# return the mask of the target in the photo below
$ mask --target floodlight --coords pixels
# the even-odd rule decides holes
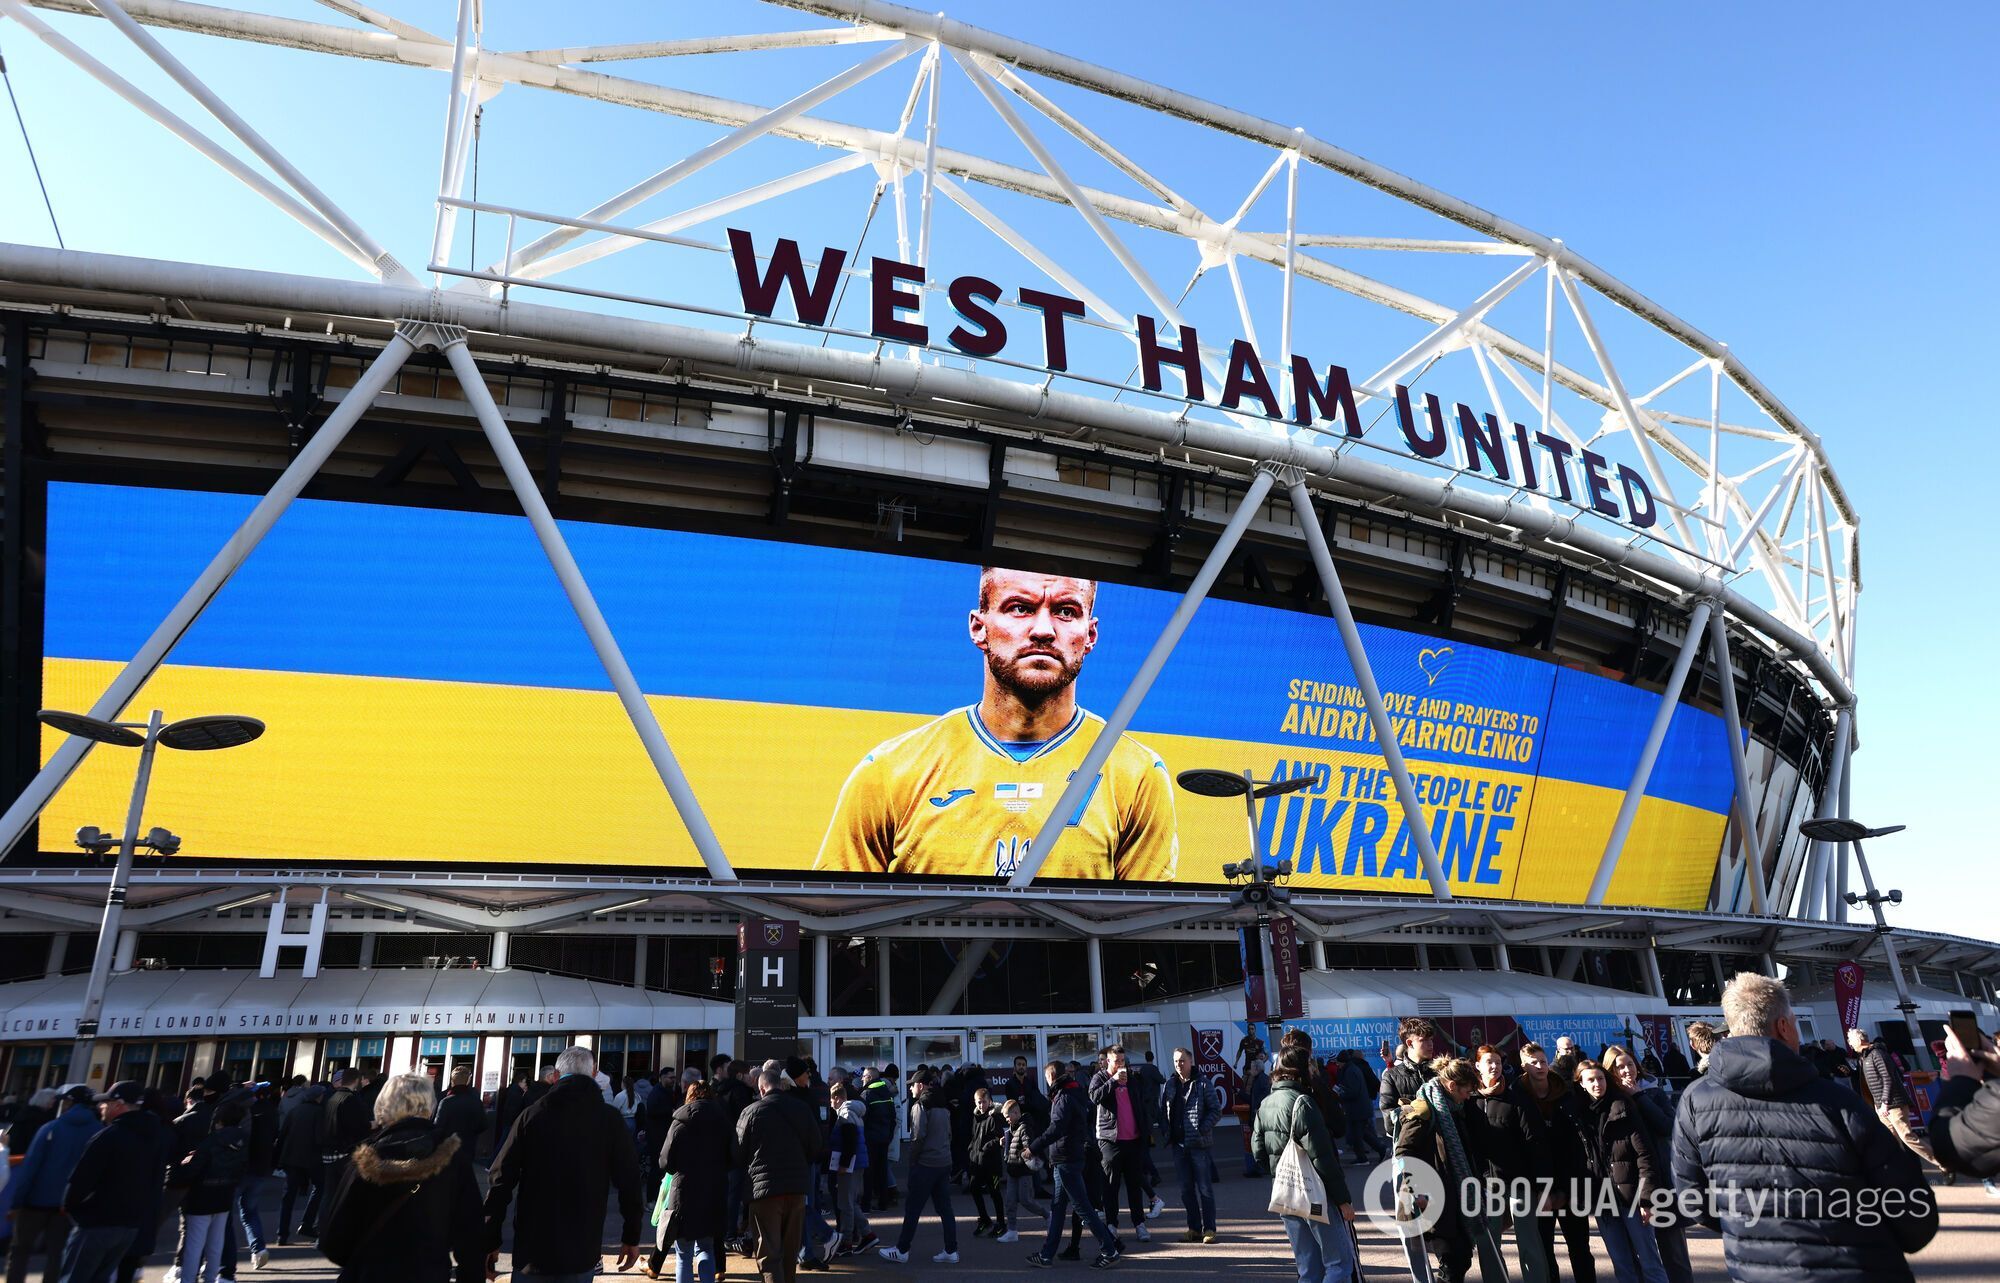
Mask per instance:
[[[79,827],[75,834],[76,845],[94,855],[103,855],[117,845],[118,839],[95,826]]]
[[[1313,786],[1317,781],[1317,775],[1307,774],[1284,780],[1274,780],[1257,786],[1252,795],[1260,799],[1296,791]]]
[[[162,827],[153,827],[139,843],[151,849],[158,855],[171,855],[177,853],[180,848],[183,839]]]

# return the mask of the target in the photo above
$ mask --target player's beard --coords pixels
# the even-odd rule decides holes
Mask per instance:
[[[1008,659],[987,651],[987,661],[989,670],[996,682],[1028,709],[1038,709],[1073,685],[1080,673],[1082,664],[1081,658],[1071,661],[1058,654],[1048,656],[1056,659],[1060,667],[1053,673],[1036,670],[1023,670],[1020,657]],[[1035,657],[1045,657],[1039,653]]]

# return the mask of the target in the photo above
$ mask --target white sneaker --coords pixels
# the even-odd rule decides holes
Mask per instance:
[[[908,1263],[909,1257],[907,1253],[894,1247],[879,1248],[879,1256],[886,1261],[899,1264]]]
[[[1003,1234],[995,1237],[994,1241],[1004,1243],[1014,1243],[1019,1241],[1019,1235],[1015,1230],[1009,1229]]]
[[[271,1258],[268,1250],[259,1249],[251,1254],[251,1266],[253,1270],[263,1270]]]
[[[1142,1223],[1135,1227],[1135,1233],[1138,1240],[1143,1241],[1150,1241],[1150,1234],[1146,1225]]]
[[[1147,1219],[1157,1219],[1162,1216],[1167,1209],[1167,1205],[1163,1198],[1156,1194],[1149,1212]]]
[[[942,1251],[932,1257],[933,1263],[950,1264],[957,1264],[960,1260],[959,1254],[954,1251]]]

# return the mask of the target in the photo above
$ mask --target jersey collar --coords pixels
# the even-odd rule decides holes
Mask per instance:
[[[1036,760],[1049,754],[1072,737],[1086,719],[1085,710],[1079,705],[1076,709],[1070,722],[1048,740],[1034,753],[1027,758],[1018,760],[1023,763]],[[963,711],[977,739],[991,751],[1006,758],[1011,762],[1017,761],[1002,743],[993,736],[978,715],[978,705],[966,706]]]

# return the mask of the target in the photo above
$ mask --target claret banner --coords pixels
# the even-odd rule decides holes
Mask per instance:
[[[528,863],[700,869],[700,862],[524,519],[491,515],[301,500],[224,590],[132,707],[262,717],[266,737],[229,753],[160,755],[146,818],[184,835],[184,855],[240,860]],[[1049,574],[685,532],[565,522],[565,535],[735,867],[884,878],[1004,878],[1018,867],[1176,602],[1174,594]],[[1324,616],[1211,599],[1204,606],[1041,869],[1043,878],[1214,884],[1253,841],[1240,804],[1181,793],[1172,777],[1191,766],[1310,778],[1311,785],[1263,805],[1254,839],[1268,860],[1292,859],[1299,888],[1428,893],[1410,833],[1334,625]],[[1599,676],[1458,641],[1364,625],[1362,633],[1446,874],[1458,896],[1577,902],[1587,890],[1658,697]],[[50,488],[43,706],[87,708],[255,503],[243,496],[58,483]],[[1705,903],[1733,790],[1720,719],[1678,708],[1616,875],[1610,901],[1695,909]],[[121,815],[133,762],[110,750],[93,753],[46,813],[45,836]]]

